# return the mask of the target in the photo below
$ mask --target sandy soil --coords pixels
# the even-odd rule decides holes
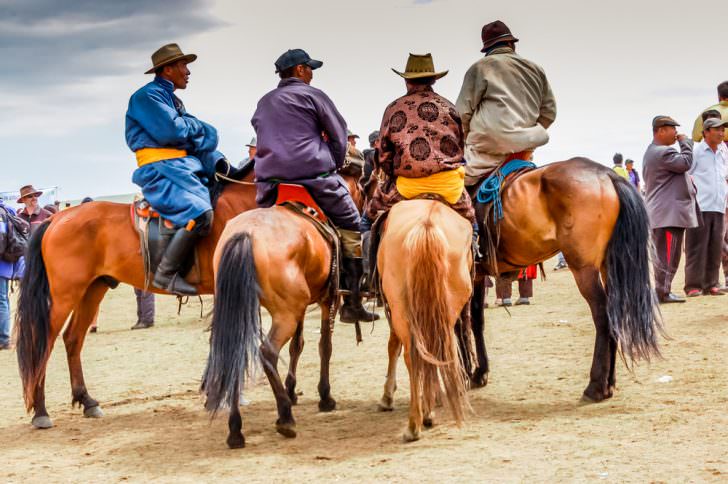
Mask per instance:
[[[475,480],[482,481],[728,481],[728,387],[725,374],[728,369],[728,297],[704,297],[663,308],[672,340],[663,342],[664,360],[638,366],[632,375],[620,363],[616,396],[606,403],[580,406],[579,399],[588,379],[594,332],[586,303],[580,297],[569,272],[549,273],[546,282],[537,281],[534,305],[512,308],[510,317],[502,308],[488,309],[486,335],[493,367],[488,387],[469,392],[474,413],[461,429],[452,424],[445,411],[438,413],[435,428],[414,444],[400,443],[407,417],[408,388],[406,371],[401,363],[395,412],[381,414],[375,409],[385,381],[387,322],[365,327],[365,343],[355,346],[353,326],[337,325],[332,364],[332,387],[339,409],[326,415],[317,411],[318,354],[318,313],[309,314],[305,331],[307,343],[299,369],[300,404],[294,409],[299,435],[292,441],[275,433],[275,402],[266,380],[245,392],[252,403],[243,409],[247,448],[233,451],[226,448],[226,414],[210,422],[197,391],[207,352],[206,321],[200,317],[200,303],[192,302],[178,317],[175,298],[158,298],[158,326],[149,330],[129,332],[136,318],[133,291],[125,285],[110,293],[100,312],[100,332],[87,338],[84,354],[86,379],[91,396],[99,400],[107,416],[100,420],[84,419],[81,410],[70,407],[70,388],[62,341],[57,342],[47,376],[47,404],[56,427],[48,431],[33,430],[24,411],[14,352],[0,352],[0,482],[54,481],[309,481],[316,480],[411,481]],[[673,377],[670,383],[657,382],[665,375]],[[674,287],[682,287],[681,274]]]

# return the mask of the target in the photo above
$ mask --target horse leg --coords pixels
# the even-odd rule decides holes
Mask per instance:
[[[396,373],[397,361],[400,355],[402,349],[402,345],[393,329],[390,328],[390,334],[388,344],[388,354],[389,358],[386,381],[384,387],[384,393],[378,405],[379,411],[390,411],[394,410],[393,403],[394,394],[397,388],[396,379]]]
[[[474,388],[487,386],[489,371],[489,365],[484,337],[484,308],[485,286],[485,276],[478,276],[475,280],[471,302],[471,313],[472,329],[475,345],[477,364],[478,365],[471,377],[471,384]]]
[[[404,442],[410,442],[419,440],[420,436],[421,428],[423,422],[422,401],[422,396],[420,393],[420,382],[416,380],[413,374],[410,353],[411,348],[405,343],[404,353],[404,357],[410,376],[410,403],[408,427],[403,435]]]
[[[108,289],[107,285],[99,280],[91,284],[73,313],[70,323],[64,332],[63,337],[66,349],[72,390],[72,405],[78,404],[84,407],[84,416],[94,418],[101,418],[103,414],[97,401],[90,397],[86,388],[82,369],[81,356],[82,347],[89,327],[93,322],[98,310],[100,303]]]
[[[245,448],[245,439],[242,430],[242,419],[239,406],[240,392],[240,380],[238,377],[235,384],[236,390],[233,396],[233,401],[230,410],[228,422],[229,434],[226,442],[229,448]]]
[[[330,360],[332,353],[332,328],[330,320],[330,310],[328,305],[321,305],[321,334],[319,344],[320,368],[320,380],[318,386],[318,390],[320,398],[319,405],[319,410],[323,412],[329,412],[334,410],[336,406],[336,401],[331,397],[329,376],[330,366]]]
[[[293,405],[297,404],[298,397],[296,393],[296,375],[297,365],[304,346],[303,329],[303,321],[299,321],[296,331],[289,345],[289,357],[290,355],[289,371],[285,381],[285,385],[287,393]]]
[[[590,381],[584,392],[583,399],[590,402],[598,402],[611,397],[612,393],[608,382],[610,371],[613,366],[610,362],[611,341],[606,310],[606,292],[600,280],[600,274],[597,268],[588,266],[578,269],[572,269],[578,287],[582,295],[589,304],[596,330],[595,346],[590,376]]]
[[[264,369],[276,399],[279,418],[276,422],[276,430],[285,437],[296,438],[295,423],[292,413],[292,403],[281,380],[277,367],[280,349],[295,333],[299,318],[290,318],[290,320],[282,320],[274,317],[268,337],[261,345],[261,351]]]
[[[38,369],[38,382],[34,390],[34,396],[33,405],[34,415],[31,422],[34,427],[40,429],[51,428],[53,425],[46,408],[45,403],[45,382],[48,362],[55,342],[71,310],[71,305],[60,302],[56,302],[51,306],[50,315],[50,329],[48,337],[47,356]]]
[[[616,355],[618,347],[617,341],[610,335],[609,351],[610,357],[610,368],[608,380],[609,391],[613,394],[616,389]],[[608,281],[607,273],[606,266],[603,266],[601,272],[602,277],[602,281]],[[605,290],[609,292],[608,282],[605,285]]]

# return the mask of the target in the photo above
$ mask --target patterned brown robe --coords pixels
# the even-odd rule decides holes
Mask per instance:
[[[420,178],[444,171],[456,169],[464,165],[463,150],[463,134],[461,120],[453,104],[443,97],[434,92],[431,86],[418,85],[409,90],[407,94],[391,103],[385,111],[381,126],[378,147],[379,169],[384,176],[366,209],[367,216],[373,221],[379,212],[388,210],[396,203],[405,199],[396,189],[396,177],[401,176],[409,178]],[[464,189],[459,201],[449,206],[473,223],[475,218],[470,198]]]

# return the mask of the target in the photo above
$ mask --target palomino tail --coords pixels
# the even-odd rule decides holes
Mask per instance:
[[[443,232],[428,219],[411,230],[404,242],[404,257],[410,262],[406,272],[404,301],[405,315],[408,321],[412,337],[411,358],[412,373],[411,377],[421,382],[420,390],[423,402],[423,415],[428,415],[435,405],[436,398],[440,391],[440,377],[444,386],[444,392],[456,422],[460,423],[464,418],[467,399],[465,388],[465,375],[459,359],[451,323],[446,283],[449,266],[447,250],[447,241]]]
[[[258,363],[259,355],[260,320],[257,277],[253,253],[253,241],[248,233],[243,232],[234,235],[225,244],[216,276],[215,298],[211,328],[210,349],[207,366],[203,375],[201,390],[206,396],[205,408],[214,415],[221,408],[234,405],[243,386],[245,377]]]
[[[616,191],[620,202],[620,212],[607,251],[606,265],[607,273],[607,312],[611,336],[617,340],[623,354],[633,362],[638,359],[650,359],[652,355],[659,356],[658,338],[663,332],[661,317],[654,289],[650,277],[650,230],[648,216],[643,200],[636,190],[624,179],[610,173]]]
[[[29,242],[25,256],[25,269],[20,286],[20,291],[16,316],[16,351],[27,411],[34,406],[35,390],[41,382],[44,367],[48,356],[50,325],[50,293],[48,277],[42,253],[42,239],[51,222],[46,222],[39,226],[31,238]]]

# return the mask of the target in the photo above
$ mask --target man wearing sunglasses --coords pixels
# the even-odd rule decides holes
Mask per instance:
[[[39,196],[42,195],[42,191],[37,190],[31,185],[25,185],[20,190],[20,195],[16,202],[19,204],[23,204],[26,206],[18,211],[18,216],[30,224],[31,235],[41,223],[52,215],[52,213],[44,209],[39,205],[38,200]]]

